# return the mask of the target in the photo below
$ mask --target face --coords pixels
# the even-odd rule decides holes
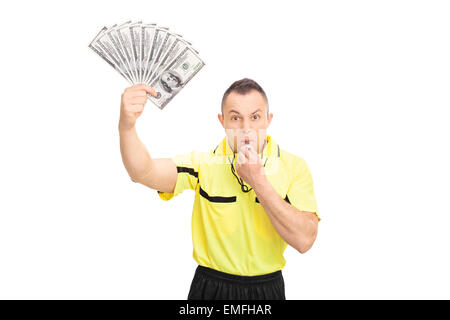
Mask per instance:
[[[239,151],[242,145],[246,145],[246,140],[259,155],[262,152],[267,129],[273,117],[272,113],[267,114],[267,104],[265,99],[257,90],[253,90],[244,95],[233,92],[229,94],[224,102],[223,111],[223,115],[219,113],[218,118],[225,130],[231,146],[235,153]]]
[[[173,75],[169,73],[165,73],[163,77],[163,79],[169,87],[174,88],[178,86],[178,83],[176,79]]]

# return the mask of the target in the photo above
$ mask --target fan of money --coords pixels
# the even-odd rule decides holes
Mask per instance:
[[[132,85],[140,83],[144,83],[155,89],[157,97],[147,94],[149,100],[162,110],[171,100],[198,72],[205,64],[199,56],[198,51],[193,48],[191,43],[183,38],[180,34],[169,32],[169,28],[160,26],[153,23],[146,24],[141,21],[137,22],[128,21],[122,24],[109,27],[103,27],[88,46],[117,71]]]

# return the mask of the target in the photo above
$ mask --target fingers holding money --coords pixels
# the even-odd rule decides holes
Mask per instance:
[[[138,84],[131,87],[129,88],[137,89],[135,90],[141,91],[145,94],[143,95],[146,96],[146,93],[150,94],[155,97],[157,96],[157,94],[155,90],[151,87],[146,84],[140,83],[142,84]]]
[[[147,100],[147,94],[157,95],[156,94],[155,90],[149,86],[145,84],[139,84],[131,86],[125,89],[122,95],[121,108],[121,114],[119,122],[119,127],[127,129],[132,128],[135,124],[136,120],[142,113]]]
[[[145,97],[147,93],[153,95],[151,96],[156,96],[157,94],[155,90],[151,87],[146,84],[137,84],[130,87],[126,88],[124,93],[126,93],[126,92],[130,94],[130,96],[141,96]]]
[[[131,105],[143,105],[145,104],[147,99],[146,95],[138,95],[133,97],[129,99]]]
[[[154,89],[145,84],[138,84],[125,89],[124,93],[122,95],[122,99],[123,103],[125,106],[130,105],[145,105],[145,104],[147,100],[147,94],[150,94],[154,96],[156,95],[156,93]]]

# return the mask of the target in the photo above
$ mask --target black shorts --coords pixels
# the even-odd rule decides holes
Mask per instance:
[[[285,290],[284,281],[281,270],[267,274],[255,276],[243,276],[226,273],[199,265],[196,270],[193,278],[187,300],[286,300],[285,295]]]

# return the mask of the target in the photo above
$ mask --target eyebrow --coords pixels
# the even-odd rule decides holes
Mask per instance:
[[[232,109],[232,110],[229,111],[229,113],[233,112],[239,114],[241,114],[237,111]],[[257,110],[251,113],[252,114],[253,114],[257,112],[262,110],[261,109],[257,109]]]

